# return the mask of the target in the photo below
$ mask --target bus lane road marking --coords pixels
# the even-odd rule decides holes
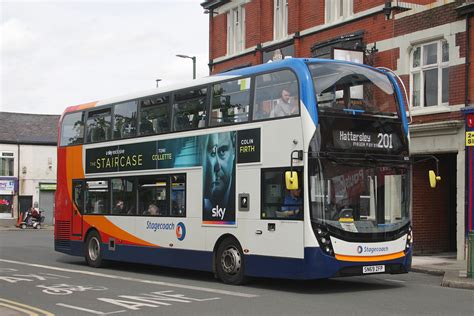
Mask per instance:
[[[54,316],[54,314],[44,310],[31,306],[14,301],[9,300],[1,298],[0,299],[0,306],[1,306],[14,310],[18,311],[27,315],[46,316]]]
[[[258,295],[252,294],[233,291],[222,290],[218,289],[203,287],[174,283],[141,279],[110,274],[107,274],[89,271],[80,270],[64,268],[57,267],[23,262],[14,261],[12,260],[0,259],[0,262],[21,265],[32,267],[52,270],[87,275],[106,278],[150,284],[192,290],[238,297],[249,298],[255,298],[260,296]]]

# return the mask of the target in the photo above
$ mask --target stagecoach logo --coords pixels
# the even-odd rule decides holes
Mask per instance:
[[[176,227],[176,230],[175,230],[177,238],[180,241],[184,240],[186,233],[186,229],[184,223],[180,222],[179,222]]]
[[[370,253],[370,254],[387,252],[389,249],[387,246],[383,247],[371,247],[363,246],[359,245],[357,248],[357,252],[358,254],[365,253]]]

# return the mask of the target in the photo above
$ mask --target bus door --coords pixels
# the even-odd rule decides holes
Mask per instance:
[[[256,251],[261,255],[283,257],[304,258],[303,192],[304,188],[300,185],[299,189],[293,190],[287,190],[285,185],[284,170],[279,168],[277,169],[262,169],[260,221],[256,221],[250,236],[255,236],[253,241],[257,247]]]
[[[84,191],[85,189],[83,180],[73,180],[73,184],[72,197],[73,202],[71,205],[71,232],[73,236],[82,236],[82,227],[83,225],[82,220],[82,216],[84,208]]]

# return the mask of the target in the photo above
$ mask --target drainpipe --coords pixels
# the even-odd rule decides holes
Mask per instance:
[[[469,106],[470,102],[469,95],[469,79],[470,63],[471,63],[470,59],[471,47],[470,49],[471,43],[470,39],[471,27],[471,23],[470,21],[473,13],[469,13],[466,17],[466,53],[465,74],[465,107]]]

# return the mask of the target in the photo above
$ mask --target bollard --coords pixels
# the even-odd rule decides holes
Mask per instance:
[[[467,266],[468,264],[467,271],[467,277],[470,278],[474,278],[474,231],[472,231],[469,233],[468,242],[468,255]]]

